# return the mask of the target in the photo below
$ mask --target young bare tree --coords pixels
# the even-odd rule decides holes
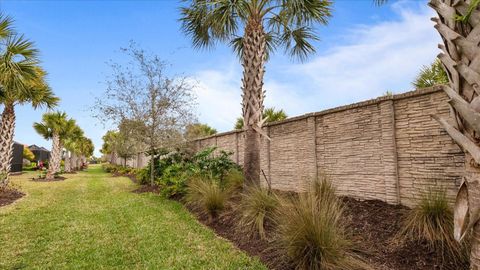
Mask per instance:
[[[137,48],[133,42],[129,47],[121,50],[132,59],[126,65],[111,63],[112,75],[107,80],[107,87],[103,95],[96,99],[94,116],[104,121],[110,121],[119,125],[123,119],[128,119],[137,123],[142,123],[140,140],[139,144],[144,145],[144,150],[153,158],[156,154],[158,148],[171,148],[182,141],[171,134],[183,134],[186,125],[194,121],[193,111],[195,103],[195,97],[192,90],[193,89],[192,80],[182,76],[171,76],[167,74],[167,63],[155,55],[147,54],[144,50]],[[154,184],[153,162],[151,162],[151,184]]]

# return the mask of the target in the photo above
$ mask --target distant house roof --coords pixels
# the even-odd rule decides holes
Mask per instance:
[[[42,147],[35,145],[30,145],[28,148],[32,151],[45,151],[49,152],[49,150],[43,147]]]

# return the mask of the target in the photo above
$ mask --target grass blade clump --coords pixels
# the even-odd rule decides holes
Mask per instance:
[[[445,189],[431,189],[423,193],[417,205],[406,214],[403,221],[401,229],[394,238],[401,243],[406,241],[423,242],[427,243],[429,247],[443,255],[447,255],[449,259],[459,262],[464,262],[468,261],[468,243],[460,244],[455,241],[453,233],[454,223],[453,212],[450,206],[449,206]]]
[[[194,210],[201,214],[206,215],[211,219],[217,217],[220,212],[225,208],[225,204],[229,196],[229,194],[226,190],[221,188],[217,182],[207,178],[197,177],[190,180],[188,184],[185,199],[186,203]]]
[[[308,192],[301,194],[297,197],[291,198],[282,202],[276,217],[277,223],[277,233],[275,241],[278,250],[287,256],[293,266],[297,269],[317,269],[328,270],[369,269],[368,265],[365,264],[353,250],[353,243],[349,240],[346,232],[346,228],[342,219],[343,210],[343,206],[340,200],[336,197],[334,187],[325,179],[320,179],[313,182]]]
[[[258,185],[253,185],[245,188],[247,189],[242,193],[241,200],[238,206],[241,214],[240,216],[238,225],[241,230],[245,232],[250,236],[258,236],[262,239],[266,239],[266,226],[273,223],[274,214],[279,205],[279,200],[277,196],[266,189]]]

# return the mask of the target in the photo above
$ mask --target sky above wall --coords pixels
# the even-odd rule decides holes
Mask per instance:
[[[55,92],[61,99],[60,109],[73,117],[95,143],[97,156],[102,143],[101,137],[109,127],[93,118],[91,112],[95,97],[100,96],[105,88],[105,78],[111,73],[107,61],[122,61],[125,57],[118,51],[132,40],[142,48],[170,62],[170,73],[192,77],[198,84],[196,88],[198,120],[222,131],[231,130],[237,117],[241,115],[241,65],[229,47],[221,44],[210,50],[197,50],[191,47],[191,42],[180,30],[178,9],[181,1],[155,1],[0,1],[0,10],[15,19],[16,30],[35,42],[40,51],[44,68],[49,72],[48,81]],[[427,6],[426,1],[390,1],[386,6],[376,7],[371,0],[334,1],[334,13],[328,25],[316,28],[321,40],[314,43],[318,52],[303,63],[291,59],[279,49],[267,64],[265,78],[266,106],[284,109],[290,117],[377,97],[387,92],[399,93],[412,90],[411,82],[422,66],[430,64],[438,53],[437,44],[441,41],[430,20],[434,13]],[[17,111],[17,123],[14,140],[28,145],[35,144],[50,148],[50,144],[37,134],[32,127],[33,122],[39,121],[45,110],[34,110],[27,106],[18,106]]]

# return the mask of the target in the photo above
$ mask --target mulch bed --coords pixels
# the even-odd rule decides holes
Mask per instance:
[[[214,230],[217,235],[229,240],[237,247],[253,257],[258,257],[269,269],[282,270],[292,269],[286,261],[282,260],[282,255],[281,257],[272,246],[271,242],[255,237],[248,237],[237,229],[237,221],[238,213],[231,207],[227,207],[225,210],[218,218],[211,220],[206,216],[199,215],[190,209],[189,210],[194,214],[195,214],[200,222]],[[272,232],[267,230],[267,235]]]
[[[132,191],[134,193],[144,193],[149,192],[157,194],[160,193],[160,188],[157,186],[145,185],[143,185],[138,188]]]
[[[67,179],[66,177],[58,176],[53,179],[37,178],[32,178],[32,181],[37,182],[50,182],[63,181]]]
[[[401,225],[402,216],[409,209],[403,206],[390,205],[378,200],[359,201],[352,198],[343,198],[345,205],[345,220],[352,225],[348,227],[359,250],[366,251],[363,257],[374,269],[383,270],[424,270],[441,269],[454,270],[468,269],[467,265],[457,265],[453,263],[446,263],[441,266],[442,259],[441,255],[429,250],[425,244],[407,243],[402,245],[394,244],[393,238]],[[220,216],[214,220],[210,220],[205,216],[196,215],[200,222],[213,229],[218,235],[231,241],[236,246],[251,256],[256,256],[271,269],[280,270],[293,269],[273,248],[271,242],[257,238],[249,238],[236,229],[236,218],[238,214],[230,207]]]
[[[467,265],[456,264],[451,261],[447,261],[442,264],[442,255],[430,250],[425,243],[408,242],[403,244],[395,244],[394,237],[402,225],[402,218],[408,209],[407,207],[395,205],[391,205],[378,200],[371,200],[361,201],[350,198],[344,198],[345,205],[346,217],[350,220],[349,227],[360,249],[369,251],[364,256],[376,269],[386,269],[405,270],[416,269],[420,270],[443,269],[459,270],[464,269],[469,269]]]
[[[3,206],[10,204],[24,196],[25,194],[15,189],[11,188],[6,188],[8,189],[4,189],[0,190],[0,207]]]

